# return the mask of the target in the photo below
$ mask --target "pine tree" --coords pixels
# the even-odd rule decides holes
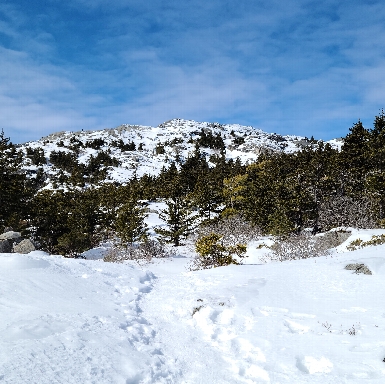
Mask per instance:
[[[9,226],[13,227],[15,229],[21,229],[21,221],[26,214],[27,204],[31,194],[31,192],[27,187],[27,180],[26,173],[21,168],[23,157],[22,153],[16,151],[16,147],[10,142],[10,139],[5,137],[3,130],[0,134],[0,221],[0,227]]]
[[[244,200],[244,196],[246,185],[247,175],[237,175],[230,178],[225,178],[223,181],[223,196],[226,202],[227,209],[234,213],[237,211],[241,210],[241,205]]]
[[[166,201],[167,208],[162,210],[158,216],[166,223],[166,228],[159,227],[155,228],[155,232],[161,236],[166,242],[171,243],[175,246],[181,245],[181,239],[186,238],[192,232],[196,219],[196,215],[193,214],[189,203],[184,197],[174,196]]]
[[[211,220],[214,213],[219,213],[220,209],[219,208],[223,201],[222,194],[222,180],[215,180],[211,172],[200,177],[199,177],[195,185],[194,191],[189,195],[189,198],[194,205],[199,208],[200,216],[207,220]]]
[[[367,189],[370,197],[376,201],[378,206],[378,211],[377,215],[380,222],[385,222],[385,111],[382,109],[379,115],[375,117],[374,125],[372,130],[370,130],[370,167],[367,171]]]
[[[146,216],[146,211],[145,207],[139,205],[139,202],[132,199],[124,204],[118,211],[118,215],[115,223],[115,227],[116,231],[121,240],[121,244],[127,247],[132,246],[135,241],[144,240],[147,236],[147,226],[144,220]]]

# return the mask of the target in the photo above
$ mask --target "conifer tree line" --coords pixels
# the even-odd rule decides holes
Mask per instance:
[[[166,208],[159,215],[167,225],[155,229],[161,238],[177,247],[196,227],[198,222],[208,224],[237,214],[261,229],[263,233],[277,235],[299,233],[309,227],[315,234],[339,226],[351,226],[365,228],[385,225],[385,114],[382,110],[375,118],[373,127],[367,130],[360,120],[351,127],[339,151],[320,141],[312,140],[301,151],[294,153],[267,153],[260,156],[257,161],[246,166],[238,160],[226,160],[224,143],[220,136],[202,133],[193,153],[183,161],[179,158],[156,176],[146,175],[134,178],[124,185],[105,182],[107,166],[116,166],[117,160],[111,157],[102,139],[97,139],[86,145],[103,150],[86,165],[80,164],[72,153],[62,151],[52,152],[50,158],[46,159],[42,148],[21,152],[2,132],[0,136],[0,230],[9,226],[30,236],[46,251],[74,257],[104,240],[116,236],[127,246],[146,238],[147,229],[144,223],[148,202],[160,199],[166,202]],[[32,174],[22,168],[23,156],[28,157],[37,167],[48,161],[63,169],[54,182],[54,190],[41,189],[45,176],[41,168]],[[204,148],[216,148],[216,153],[207,161]],[[134,150],[135,144],[116,142],[126,150]],[[75,149],[81,145],[74,139],[70,144]]]

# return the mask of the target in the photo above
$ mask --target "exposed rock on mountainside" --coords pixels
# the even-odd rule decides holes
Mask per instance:
[[[150,175],[157,175],[163,167],[169,167],[172,162],[181,163],[198,148],[203,156],[209,161],[214,156],[224,155],[228,159],[239,159],[244,164],[255,161],[261,154],[275,152],[294,152],[314,144],[314,140],[296,136],[284,136],[267,133],[253,127],[234,124],[227,124],[196,122],[191,120],[173,119],[155,127],[132,125],[122,125],[116,128],[97,131],[83,131],[75,132],[65,131],[52,134],[37,141],[26,143],[20,146],[28,158],[24,161],[24,167],[32,174],[40,173],[43,177],[45,187],[52,188],[52,177],[59,177],[71,173],[74,164],[83,166],[85,173],[99,175],[101,179],[111,182],[123,183],[135,176]],[[329,143],[336,148],[341,144],[334,140]]]

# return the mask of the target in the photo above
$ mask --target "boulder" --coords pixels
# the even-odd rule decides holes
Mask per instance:
[[[31,240],[27,239],[25,239],[13,246],[13,252],[17,253],[26,254],[36,250],[35,246],[34,245]]]
[[[345,269],[349,270],[353,270],[356,274],[363,273],[363,274],[372,275],[372,273],[368,267],[364,264],[357,263],[355,264],[349,264],[345,266]]]
[[[11,249],[12,249],[11,243],[7,240],[0,240],[0,253],[11,253]]]
[[[22,237],[20,232],[9,231],[0,235],[0,240],[16,240]]]

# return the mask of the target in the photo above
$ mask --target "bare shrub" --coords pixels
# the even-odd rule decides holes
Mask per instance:
[[[304,232],[298,235],[291,235],[277,242],[269,248],[273,251],[265,257],[274,261],[285,261],[303,259],[327,255],[330,251],[322,244],[318,237],[314,236],[307,232]]]
[[[156,240],[147,240],[137,244],[130,245],[126,247],[120,247],[116,246],[111,249],[104,257],[104,262],[117,262],[115,263],[123,262],[128,260],[135,261],[139,263],[148,263],[155,259],[165,258],[173,256],[173,252],[168,250],[163,244]]]
[[[350,231],[340,230],[336,231],[331,231],[327,232],[321,236],[317,236],[317,242],[319,242],[319,246],[324,249],[326,250],[337,247],[347,240],[350,237],[351,233]]]
[[[259,227],[254,226],[240,215],[234,215],[223,219],[222,219],[217,222],[206,225],[200,227],[195,235],[195,240],[208,236],[213,233],[218,234],[221,238],[221,244],[226,247],[242,244],[246,245],[249,242],[253,240],[257,240],[262,233]]]
[[[376,219],[373,213],[375,209],[375,202],[367,198],[363,197],[357,199],[347,196],[333,196],[327,200],[323,201],[320,207],[319,214],[318,223],[321,228],[328,229],[334,227],[372,228],[376,227]]]

